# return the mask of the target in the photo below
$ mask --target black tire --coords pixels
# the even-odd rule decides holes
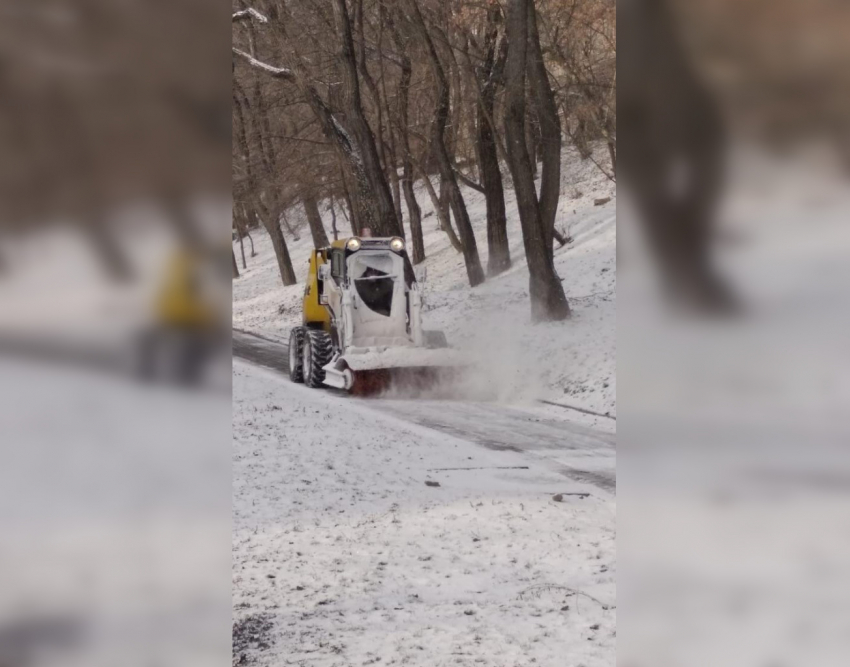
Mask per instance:
[[[304,383],[303,368],[303,346],[306,328],[298,326],[292,329],[289,339],[289,376],[291,380],[296,383]]]
[[[445,333],[442,331],[423,331],[426,347],[430,349],[443,349],[449,347]]]
[[[322,330],[309,329],[305,331],[302,360],[304,383],[310,388],[317,388],[323,385],[325,377],[323,367],[329,363],[333,355],[333,347],[330,335]]]

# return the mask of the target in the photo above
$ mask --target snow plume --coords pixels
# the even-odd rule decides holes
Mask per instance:
[[[452,399],[459,400],[486,401],[515,404],[527,404],[547,396],[546,382],[552,365],[549,352],[553,344],[548,338],[564,331],[545,325],[533,326],[525,319],[518,317],[505,317],[504,313],[493,312],[480,314],[455,333],[454,345],[466,363],[462,368],[451,368],[435,377],[428,377],[422,382],[403,381],[394,383],[382,397],[391,398]],[[539,337],[548,339],[544,344]]]
[[[461,345],[471,363],[467,373],[456,382],[455,389],[462,397],[474,400],[493,400],[505,403],[528,403],[546,396],[546,370],[552,366],[549,351],[552,347],[548,340],[544,342],[541,338],[553,335],[553,327],[545,325],[531,326],[527,312],[523,317],[509,309],[501,312],[485,312],[469,322],[457,334],[465,339]]]

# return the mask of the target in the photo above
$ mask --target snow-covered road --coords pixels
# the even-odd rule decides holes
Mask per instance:
[[[571,480],[587,484],[611,493],[615,492],[615,433],[592,429],[569,420],[557,410],[536,410],[530,407],[522,408],[474,401],[371,399],[349,399],[369,410],[376,410],[410,424],[414,424],[498,451],[522,452]],[[242,331],[233,331],[233,355],[284,373],[288,373],[288,349],[286,345]]]
[[[265,665],[483,665],[505,667],[571,664],[598,667],[615,664],[615,501],[613,492],[614,436],[572,424],[542,411],[451,401],[355,400],[340,392],[307,389],[285,377],[285,345],[233,332],[233,557],[234,663]]]

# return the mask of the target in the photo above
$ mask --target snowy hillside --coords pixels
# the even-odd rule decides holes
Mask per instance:
[[[512,188],[505,188],[512,269],[474,289],[468,286],[462,256],[451,248],[447,235],[440,230],[431,203],[421,183],[417,188],[417,198],[422,208],[427,270],[425,327],[445,330],[451,344],[466,351],[477,363],[477,371],[466,388],[472,398],[483,396],[516,403],[544,398],[615,415],[615,371],[615,318],[616,206],[615,187],[590,160],[581,161],[572,149],[566,149],[562,175],[562,190],[557,227],[574,241],[555,251],[555,263],[574,313],[567,322],[531,325],[528,292],[528,274],[524,258],[520,226]],[[291,327],[300,322],[300,302],[312,238],[304,222],[298,240],[286,237],[300,284],[290,287],[282,286],[271,243],[263,229],[252,232],[258,256],[250,258],[250,243],[245,239],[248,267],[233,283],[233,326],[284,341]],[[487,253],[485,200],[481,193],[465,187],[464,193],[482,261],[486,267]],[[351,231],[338,211],[337,224],[342,237]],[[330,213],[321,205],[325,226],[331,238]],[[611,198],[605,205],[594,206],[594,199]]]

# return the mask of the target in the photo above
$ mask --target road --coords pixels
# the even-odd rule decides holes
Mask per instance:
[[[451,400],[406,400],[377,398],[361,399],[349,399],[368,403],[368,407],[391,415],[406,422],[451,435],[490,449],[520,452],[546,464],[569,479],[593,486],[602,491],[613,494],[616,488],[615,465],[615,435],[597,430],[536,411],[498,404]],[[232,340],[234,356],[277,371],[288,375],[288,345],[234,329]]]

